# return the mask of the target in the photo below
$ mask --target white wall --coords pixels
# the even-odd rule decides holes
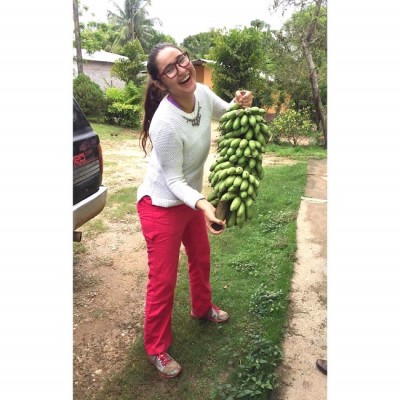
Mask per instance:
[[[126,85],[124,82],[115,77],[111,77],[110,71],[113,64],[111,63],[100,62],[90,61],[84,61],[83,66],[83,71],[85,75],[89,76],[91,80],[98,84],[103,90],[111,86],[116,87],[122,88]],[[73,62],[73,79],[78,75],[77,64],[75,60]]]

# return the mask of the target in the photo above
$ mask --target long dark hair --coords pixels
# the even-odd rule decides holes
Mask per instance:
[[[147,154],[146,147],[147,141],[149,138],[149,130],[150,124],[155,112],[166,93],[157,87],[154,82],[155,81],[159,80],[159,73],[156,61],[159,52],[163,49],[169,47],[175,48],[181,51],[179,47],[170,43],[164,42],[156,45],[150,52],[147,63],[147,69],[149,76],[144,102],[144,116],[140,138],[140,143],[146,155]]]

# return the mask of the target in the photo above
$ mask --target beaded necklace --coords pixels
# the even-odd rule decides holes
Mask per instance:
[[[187,122],[191,122],[192,126],[199,126],[200,124],[201,116],[200,111],[201,107],[199,101],[198,103],[198,108],[197,115],[193,118],[188,118],[184,116],[182,116]],[[182,108],[176,101],[173,97],[169,96],[168,95],[167,99],[178,108],[182,109]],[[192,116],[194,112],[193,110],[192,114]]]

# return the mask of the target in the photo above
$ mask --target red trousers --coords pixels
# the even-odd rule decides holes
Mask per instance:
[[[211,305],[210,270],[210,246],[203,212],[183,205],[167,208],[152,205],[150,196],[145,196],[136,204],[141,223],[143,234],[147,244],[148,260],[149,267],[145,311],[144,336],[145,351],[150,355],[156,354],[168,350],[172,342],[172,333],[171,322],[181,243],[183,243],[188,259],[188,269],[190,288],[191,305],[193,314],[200,317],[205,316]]]

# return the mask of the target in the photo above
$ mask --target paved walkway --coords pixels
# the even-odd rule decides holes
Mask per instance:
[[[327,160],[311,160],[308,165],[308,174],[305,194],[301,202],[298,218],[297,239],[297,260],[295,264],[292,284],[291,303],[289,310],[289,318],[284,345],[285,359],[278,371],[278,379],[280,386],[270,397],[274,400],[327,400],[327,377],[316,368],[315,363],[318,358],[326,358],[327,352],[327,242]]]

